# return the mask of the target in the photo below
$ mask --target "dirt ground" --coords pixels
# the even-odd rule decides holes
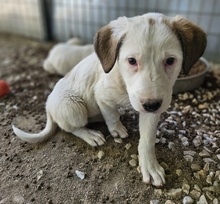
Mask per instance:
[[[42,61],[46,56],[52,44],[33,40],[11,35],[0,34],[0,79],[6,80],[10,84],[11,93],[4,97],[0,98],[0,204],[22,203],[51,204],[71,204],[86,203],[90,204],[103,203],[149,203],[153,204],[164,203],[220,203],[220,151],[219,147],[220,131],[220,119],[219,115],[220,99],[220,69],[216,69],[208,74],[205,82],[201,88],[191,92],[174,96],[171,106],[167,112],[163,114],[158,129],[156,151],[158,160],[166,171],[166,184],[161,190],[142,182],[141,174],[137,171],[136,159],[139,136],[138,131],[138,117],[136,113],[127,110],[122,117],[122,122],[129,130],[129,138],[116,142],[109,134],[104,123],[92,124],[93,128],[101,130],[105,134],[107,141],[104,145],[94,149],[81,140],[65,132],[58,130],[55,136],[42,144],[34,145],[23,142],[14,135],[11,126],[12,122],[25,131],[38,132],[45,127],[46,118],[44,106],[45,102],[55,83],[59,80],[60,76],[49,75],[42,68]],[[80,179],[75,172],[77,170],[85,174],[85,179]],[[191,198],[191,202],[186,201]]]

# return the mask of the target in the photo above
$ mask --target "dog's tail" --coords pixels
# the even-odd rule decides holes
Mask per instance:
[[[57,125],[53,120],[50,114],[48,112],[47,115],[47,120],[46,127],[41,132],[37,133],[27,133],[21,130],[13,125],[12,126],[14,133],[22,140],[31,143],[39,143],[48,139],[56,131]]]

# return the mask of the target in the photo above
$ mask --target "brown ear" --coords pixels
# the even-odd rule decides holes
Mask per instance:
[[[180,41],[182,47],[183,53],[183,62],[182,67],[185,74],[188,74],[190,70],[195,63],[203,54],[206,47],[207,43],[206,35],[202,29],[188,20],[187,19],[176,16],[175,18],[174,16],[173,27],[174,31]]]
[[[119,53],[119,50],[122,44],[122,37],[120,40],[116,40],[112,35],[112,33],[110,25],[107,25],[99,29],[95,36],[94,41],[94,43],[95,51],[101,63],[103,68],[106,73],[110,72],[114,65]]]

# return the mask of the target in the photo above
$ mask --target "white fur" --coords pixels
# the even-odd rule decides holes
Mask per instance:
[[[44,60],[43,64],[43,68],[48,72],[52,74],[56,74],[63,75],[63,76],[67,73],[76,65],[83,59],[89,55],[94,52],[94,48],[93,44],[81,45],[80,46],[81,42],[78,38],[71,38],[73,39],[69,39],[66,43],[59,43],[54,46],[50,51],[47,58]]]
[[[140,113],[139,125],[140,133],[140,140],[138,148],[139,154],[139,160],[144,183],[151,183],[156,186],[162,186],[165,182],[165,176],[164,171],[157,161],[154,148],[155,150],[156,129],[161,113],[167,109],[171,101],[172,92],[172,88],[182,66],[182,51],[180,43],[176,36],[161,19],[166,17],[159,14],[149,14],[132,18],[123,17],[108,24],[112,28],[113,38],[121,37],[126,34],[119,52],[119,56],[116,61],[113,68],[109,73],[105,73],[95,52],[82,61],[70,72],[56,84],[53,91],[48,98],[46,105],[46,112],[51,116],[47,118],[49,120],[44,131],[48,134],[27,134],[13,126],[15,134],[23,140],[29,142],[40,142],[44,139],[46,139],[52,134],[53,130],[49,124],[57,124],[60,128],[81,138],[93,146],[104,144],[105,139],[102,133],[84,127],[90,119],[96,118],[102,115],[112,136],[124,138],[128,136],[126,128],[122,124],[119,119],[118,107],[122,106],[129,108],[133,108]],[[162,100],[162,104],[160,108],[152,113],[145,110],[142,105],[150,99],[158,99]],[[169,67],[165,67],[165,60],[171,57],[175,58],[175,63]],[[127,60],[132,57],[138,61],[136,66],[130,65]],[[149,18],[154,19],[155,22],[151,30],[149,26]]]

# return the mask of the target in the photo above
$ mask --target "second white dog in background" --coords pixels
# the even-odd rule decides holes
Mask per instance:
[[[56,74],[63,75],[63,76],[67,73],[77,64],[83,59],[87,57],[89,55],[94,52],[94,46],[93,44],[81,45],[81,41],[77,38],[73,38],[65,42],[56,44],[49,52],[48,56],[43,63],[43,66],[44,70],[52,74]]]

